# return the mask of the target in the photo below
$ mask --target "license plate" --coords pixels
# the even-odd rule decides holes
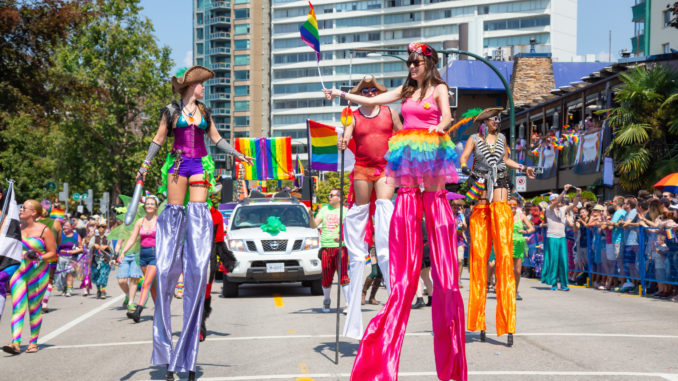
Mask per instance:
[[[284,272],[284,263],[267,263],[266,266],[267,273],[277,273]]]

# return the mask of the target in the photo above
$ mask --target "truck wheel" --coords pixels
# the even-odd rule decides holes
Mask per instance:
[[[322,285],[322,281],[320,279],[311,281],[310,288],[312,296],[313,295],[323,295]]]
[[[224,278],[223,283],[222,293],[224,297],[229,298],[233,298],[238,297],[238,288],[239,284],[237,283],[228,281],[228,279]]]

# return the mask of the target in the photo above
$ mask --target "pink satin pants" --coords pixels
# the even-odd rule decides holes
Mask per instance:
[[[456,223],[444,189],[437,192],[424,192],[423,201],[418,188],[399,188],[389,234],[391,294],[385,306],[368,324],[355,361],[351,377],[353,381],[376,380],[397,380],[401,349],[411,308],[411,303],[417,289],[422,259],[422,238],[421,234],[422,208],[425,212],[432,260],[434,293],[432,316],[436,366],[439,380],[467,380],[467,369],[465,353],[464,306],[458,286],[457,273]]]

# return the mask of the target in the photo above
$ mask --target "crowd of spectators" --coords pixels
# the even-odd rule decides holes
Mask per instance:
[[[565,194],[561,202],[568,207],[565,219],[565,231],[568,272],[568,282],[581,285],[589,285],[599,290],[627,293],[641,293],[642,280],[645,280],[645,295],[678,301],[678,243],[675,232],[678,228],[678,199],[670,192],[648,192],[642,189],[636,196],[616,196],[608,202],[594,202],[570,199]],[[529,248],[527,257],[523,263],[523,276],[540,278],[542,274],[548,229],[548,202],[523,202],[522,211],[536,227],[535,232],[526,236]]]

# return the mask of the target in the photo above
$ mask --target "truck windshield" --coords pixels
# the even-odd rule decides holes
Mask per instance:
[[[236,229],[258,227],[266,223],[267,218],[271,216],[279,217],[281,221],[285,226],[292,227],[310,227],[308,213],[303,205],[279,205],[264,204],[260,205],[249,205],[243,206],[237,209],[233,217],[233,223],[230,229]]]

